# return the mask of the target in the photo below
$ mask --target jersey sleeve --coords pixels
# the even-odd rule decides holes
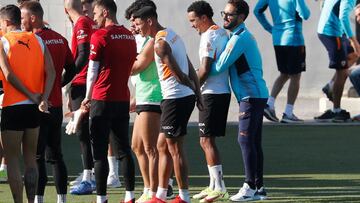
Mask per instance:
[[[77,45],[84,43],[90,43],[91,36],[92,32],[92,25],[89,23],[85,21],[80,21],[78,25],[76,28],[75,32],[74,32],[76,36],[76,41]]]
[[[349,38],[354,36],[353,32],[351,28],[350,17],[350,15],[355,5],[355,1],[353,0],[342,0],[340,4],[340,11],[339,18],[344,31],[347,37]]]
[[[264,29],[270,33],[272,33],[272,26],[269,22],[266,17],[265,12],[268,7],[268,0],[259,0],[256,5],[253,12],[257,19]]]
[[[216,47],[214,41],[214,39],[212,38],[210,33],[204,33],[203,40],[201,40],[201,43],[199,49],[200,49],[199,54],[200,52],[200,58],[202,59],[206,57],[208,57],[214,59],[215,59],[216,53]]]
[[[105,43],[103,38],[97,33],[96,33],[91,36],[90,47],[90,51],[89,60],[96,61],[100,61],[101,57],[104,47]]]

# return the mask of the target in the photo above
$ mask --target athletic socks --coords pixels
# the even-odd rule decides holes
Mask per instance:
[[[284,112],[288,117],[292,117],[293,113],[294,105],[288,104],[287,103],[285,110],[285,112]]]
[[[268,105],[270,109],[275,109],[275,98],[271,96],[270,95],[267,102],[267,106]]]
[[[214,181],[215,185],[214,190],[219,191],[226,191],[225,184],[224,186],[223,176],[222,165],[217,165],[210,167],[210,171],[211,175],[214,179]]]
[[[107,199],[106,194],[105,196],[97,195],[97,203],[104,203]]]
[[[1,171],[5,170],[6,172],[7,168],[7,165],[5,164],[1,164],[0,167],[0,171]],[[1,161],[1,160],[0,159],[0,161]]]
[[[107,159],[108,157],[109,169],[109,174],[108,176],[115,175],[119,174],[116,172],[117,167],[116,166],[117,162],[115,156],[108,156]]]
[[[135,198],[134,191],[125,191],[125,197],[124,201],[127,202],[128,202]]]
[[[179,195],[181,199],[187,202],[190,202],[190,195],[188,189],[179,189]]]
[[[207,165],[209,173],[210,180],[209,185],[209,187],[212,191],[215,187],[215,179],[212,174],[211,170],[211,166],[209,165]]]
[[[169,178],[168,185],[171,185],[169,186],[173,187],[173,182],[175,181],[171,178]]]
[[[58,194],[57,197],[57,203],[66,203],[66,194]]]
[[[157,198],[162,200],[165,201],[166,201],[167,193],[167,188],[162,188],[158,187],[156,195]]]
[[[343,109],[340,108],[333,108],[333,112],[336,113],[342,112],[340,111]]]
[[[44,202],[43,197],[44,199],[44,196],[36,195],[35,194],[35,198],[34,203],[43,203]]]
[[[83,177],[82,181],[86,181],[90,182],[91,180],[92,170],[85,169],[83,172]]]

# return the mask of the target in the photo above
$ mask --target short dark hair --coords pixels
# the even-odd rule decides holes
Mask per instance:
[[[41,0],[17,0],[17,3],[20,5],[26,2],[32,1],[36,1],[38,2]]]
[[[19,8],[17,6],[13,5],[6,5],[0,9],[0,18],[6,18],[6,20],[9,20],[12,24],[16,26],[20,26],[21,24],[21,12]]]
[[[144,19],[152,17],[157,18],[157,14],[155,9],[153,7],[149,6],[146,6],[142,8],[133,13],[133,17],[135,18],[139,18]]]
[[[94,4],[94,6],[96,5],[101,6],[109,10],[112,14],[116,15],[117,9],[117,8],[116,4],[114,0],[95,0],[93,4]]]
[[[136,0],[126,9],[125,13],[125,17],[128,21],[130,19],[133,14],[134,13],[140,9],[146,6],[149,6],[154,8],[156,12],[156,10],[157,8],[155,4],[152,0]]]
[[[81,0],[81,2],[82,4],[87,3],[92,4],[94,0]]]
[[[213,17],[214,13],[212,8],[208,2],[201,0],[193,2],[189,7],[188,6],[187,12],[194,12],[196,16],[201,17],[199,16],[206,15],[210,20]]]
[[[232,4],[235,8],[236,7],[238,15],[239,14],[243,14],[245,16],[244,19],[244,21],[247,17],[249,13],[249,7],[246,1],[242,0],[228,0],[228,4]]]
[[[28,2],[24,2],[20,7],[20,9],[26,9],[32,13],[32,14],[37,16],[43,18],[44,13],[43,9],[41,5],[38,1],[26,1]]]

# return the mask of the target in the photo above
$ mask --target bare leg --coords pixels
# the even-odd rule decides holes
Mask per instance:
[[[295,105],[294,104],[298,95],[299,89],[300,89],[300,85],[301,73],[294,75],[290,75],[290,81],[288,89],[287,98],[287,104]]]
[[[173,161],[174,169],[179,189],[188,189],[188,167],[186,158],[184,150],[183,151],[184,136],[180,136],[182,137],[170,138],[166,138],[167,145]]]
[[[164,133],[160,133],[159,136],[158,142],[157,143],[157,147],[159,154],[159,169],[158,167],[159,173],[159,187],[164,188],[168,188],[168,183],[171,173],[173,170],[173,162],[167,146],[165,135]]]
[[[23,203],[23,186],[22,179],[20,171],[20,166],[19,161],[21,154],[21,144],[23,136],[23,131],[13,131],[7,130],[1,132],[1,138],[4,149],[4,154],[7,160],[8,168],[8,181],[13,197],[14,202],[17,203]]]
[[[200,137],[200,144],[205,154],[207,165],[212,166],[221,164],[219,152],[217,146],[216,147],[215,137]]]
[[[277,79],[275,81],[271,92],[271,96],[275,98],[277,97],[284,85],[287,81],[289,79],[289,75],[281,73]]]
[[[159,113],[149,112],[143,112],[138,116],[138,120],[142,127],[138,129],[139,134],[142,136],[143,143],[145,151],[147,155],[149,167],[150,187],[150,188],[152,192],[156,192],[158,185],[158,163],[159,157],[156,144],[158,139],[159,134],[160,122],[160,115]]]
[[[341,106],[341,99],[344,87],[345,82],[347,78],[347,70],[345,69],[341,69],[343,70],[336,70],[336,74],[334,82],[333,91],[333,98],[334,108],[340,108]]]
[[[24,181],[27,198],[29,203],[35,202],[34,201],[34,200],[36,192],[38,177],[38,172],[36,160],[36,156],[37,146],[38,140],[39,128],[35,128],[33,129],[26,129],[23,138],[23,152],[25,167]]]
[[[144,184],[144,187],[148,188],[150,187],[149,168],[149,161],[144,148],[142,138],[139,129],[144,128],[140,124],[138,116],[136,116],[134,123],[133,129],[132,140],[132,149],[136,156],[138,161]]]

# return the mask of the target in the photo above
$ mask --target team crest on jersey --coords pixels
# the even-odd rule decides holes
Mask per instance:
[[[346,66],[346,61],[344,60],[342,61],[341,62],[341,66],[344,67]]]
[[[95,51],[94,52],[95,46],[92,44],[90,44],[90,54],[95,55],[98,53]]]
[[[206,50],[207,52],[211,52],[215,49],[213,49],[211,44],[209,41],[206,46]]]
[[[89,34],[86,34],[84,30],[79,30],[77,33],[77,38],[78,40],[86,38],[88,35]]]

